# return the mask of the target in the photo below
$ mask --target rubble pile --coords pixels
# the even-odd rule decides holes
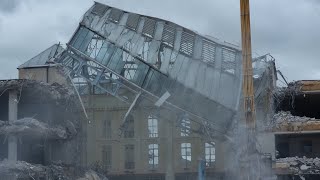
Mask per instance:
[[[320,129],[320,120],[318,119],[306,117],[304,116],[305,117],[294,116],[289,112],[279,111],[281,112],[279,112],[273,116],[273,120],[271,121],[269,125],[269,129],[277,131],[296,131],[311,130],[316,129],[319,127]]]
[[[296,174],[320,174],[320,158],[310,158],[302,157],[304,158],[294,157],[286,157],[288,158],[277,159],[276,163],[277,169],[289,170],[291,173]]]
[[[294,116],[289,112],[288,112],[281,111],[276,114],[275,114],[273,118],[275,123],[279,124],[287,122],[289,123],[292,122],[299,122],[316,121],[320,121],[320,120],[318,120],[314,118],[305,117],[304,115],[304,117]]]
[[[71,87],[67,87],[59,84],[57,83],[49,84],[42,82],[35,81],[35,80],[18,79],[16,80],[1,80],[0,83],[0,95],[4,93],[4,92],[8,90],[13,89],[20,91],[20,92],[25,89],[31,89],[35,93],[47,95],[48,98],[57,99],[67,99],[73,96],[74,95],[74,91]]]
[[[5,160],[0,162],[0,174],[4,174],[19,175],[19,177],[23,177],[27,176],[32,177],[42,175],[42,177],[45,173],[46,169],[44,166],[40,165],[35,165],[22,161],[11,161]]]
[[[33,118],[24,118],[16,121],[0,121],[0,135],[3,134],[5,135],[9,134],[14,135],[28,135],[44,137],[49,137],[55,139],[67,139],[71,133],[66,132],[66,128],[58,127],[51,127],[47,124],[43,122],[41,122]],[[72,132],[73,134],[76,132]]]
[[[51,179],[68,180],[107,180],[107,178],[102,175],[98,175],[95,171],[91,170],[87,170],[79,168],[78,169],[76,168],[61,164],[52,164],[48,166],[44,166],[39,164],[32,164],[22,161],[13,161],[5,160],[0,162],[0,175],[11,175],[20,178],[32,178],[32,179],[44,177],[43,178]]]

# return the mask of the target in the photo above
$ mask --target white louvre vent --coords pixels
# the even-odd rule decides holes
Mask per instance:
[[[146,18],[145,19],[144,25],[142,33],[145,35],[153,38],[155,30],[156,21],[152,19]]]
[[[162,38],[163,43],[171,47],[175,46],[174,45],[175,36],[176,30],[175,28],[169,25],[165,25],[164,28]]]
[[[136,30],[139,22],[139,16],[138,14],[130,13],[128,17],[127,24],[126,22],[127,27],[133,30]]]
[[[120,9],[115,9],[113,8],[110,14],[109,19],[110,20],[117,23],[119,22],[123,14],[123,11],[119,10]]]
[[[215,52],[216,48],[215,43],[212,42],[206,39],[203,39],[202,52],[202,57],[203,61],[208,63],[210,64],[214,64],[215,62]]]
[[[109,7],[105,5],[101,4],[97,4],[97,2],[92,10],[92,13],[101,17],[102,16],[103,16]]]
[[[193,54],[193,50],[195,38],[195,35],[184,31],[183,33],[182,31],[181,43],[180,48],[180,52],[181,52],[189,56],[192,56]]]

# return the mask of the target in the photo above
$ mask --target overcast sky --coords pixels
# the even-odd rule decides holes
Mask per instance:
[[[254,56],[270,53],[276,58],[277,66],[290,81],[304,79],[320,79],[320,0],[251,0],[252,43]],[[17,78],[17,67],[43,50],[55,43],[60,42],[64,44],[70,39],[85,11],[93,5],[93,0],[0,0],[0,79]],[[202,34],[206,34],[238,45],[240,44],[240,31],[239,0],[96,0],[112,6],[138,13],[154,16],[172,21],[176,23],[194,30]]]

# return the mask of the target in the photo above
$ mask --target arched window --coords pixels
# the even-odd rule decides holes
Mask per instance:
[[[180,134],[185,137],[190,135],[191,123],[189,118],[185,117],[181,120],[181,126],[180,124],[181,129],[181,133]]]

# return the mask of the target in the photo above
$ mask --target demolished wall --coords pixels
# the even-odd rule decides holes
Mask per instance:
[[[7,136],[14,136],[18,138],[17,149],[18,162],[7,161],[5,156],[8,146],[1,146],[2,157],[0,157],[0,174],[22,175],[29,176],[29,173],[33,173],[37,176],[48,175],[48,170],[53,170],[52,165],[57,162],[61,162],[61,167],[69,166],[72,167],[80,167],[84,164],[83,151],[85,140],[85,135],[81,125],[83,117],[79,104],[79,100],[72,88],[63,86],[56,83],[50,85],[45,83],[28,80],[2,80],[0,83],[0,94],[4,96],[0,103],[5,107],[8,102],[8,98],[7,93],[13,91],[17,93],[17,97],[14,101],[18,106],[18,112],[17,114],[18,120],[14,121],[8,121],[8,119],[0,119],[0,135],[5,142]],[[8,117],[3,110],[1,117]],[[59,178],[63,180],[68,178]]]

